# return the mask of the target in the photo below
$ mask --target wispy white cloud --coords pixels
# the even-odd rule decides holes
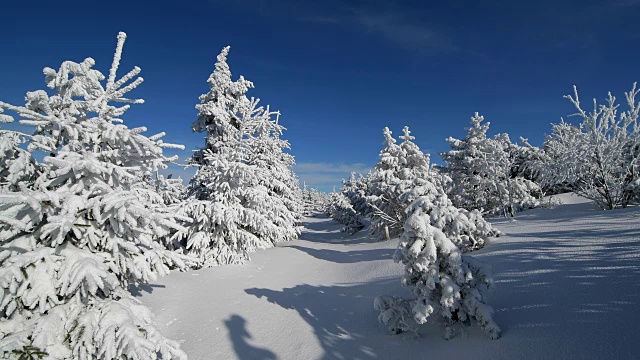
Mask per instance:
[[[265,0],[247,0],[240,2],[223,2],[219,0],[210,0],[215,3],[241,7],[258,13],[263,16],[278,17],[284,17],[301,22],[323,24],[327,26],[335,26],[350,27],[357,30],[379,35],[398,47],[410,50],[455,51],[459,50],[451,37],[424,16],[418,16],[410,9],[400,3],[385,1],[372,1],[360,3],[356,7],[352,2],[341,0],[325,1],[302,0],[293,2],[285,0],[272,0],[267,3]]]
[[[400,10],[391,10],[387,9],[383,11],[364,8],[352,8],[351,15],[348,20],[356,24],[366,31],[379,34],[389,41],[397,46],[407,49],[414,50],[426,49],[444,51],[454,51],[458,50],[451,38],[426,21],[418,21],[414,20],[406,13]]]

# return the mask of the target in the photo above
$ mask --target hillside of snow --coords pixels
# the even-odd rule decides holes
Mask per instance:
[[[390,260],[398,240],[377,243],[363,232],[350,236],[340,231],[340,225],[321,215],[304,219],[304,231],[299,240],[284,243],[275,248],[255,253],[247,264],[224,266],[181,273],[175,272],[151,285],[131,290],[154,312],[156,323],[165,336],[178,340],[191,359],[414,359],[438,358],[510,359],[629,359],[640,356],[640,314],[637,310],[640,300],[640,208],[606,211],[596,210],[590,202],[576,196],[566,194],[559,197],[565,203],[550,209],[537,209],[518,214],[517,219],[495,219],[490,222],[507,235],[492,240],[485,248],[472,254],[492,267],[496,288],[488,300],[496,311],[495,319],[503,331],[501,339],[491,340],[476,326],[460,328],[457,337],[444,341],[442,324],[430,322],[420,327],[420,338],[411,334],[389,335],[373,309],[373,297],[383,294],[408,296],[408,290],[399,285],[403,267]]]

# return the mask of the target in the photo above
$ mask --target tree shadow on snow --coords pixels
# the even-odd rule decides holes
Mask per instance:
[[[359,231],[352,235],[346,232],[342,232],[343,225],[331,220],[332,221],[316,222],[301,222],[301,226],[305,228],[299,238],[301,240],[318,243],[323,243],[347,245],[351,245],[376,242],[378,241],[368,234],[366,228]]]
[[[606,210],[602,210],[594,204],[588,203],[581,203],[579,204],[564,204],[554,208],[539,208],[527,210],[517,213],[515,219],[523,220],[544,221],[550,223],[560,223],[564,224],[580,220],[585,217],[595,220],[600,220],[611,225],[611,221],[616,221],[626,217],[637,217],[637,207],[629,207],[624,209]],[[513,218],[491,217],[486,219],[493,223],[498,224],[508,222]]]
[[[314,286],[306,284],[284,289],[280,291],[263,288],[251,288],[244,291],[249,294],[266,300],[283,308],[293,310],[313,328],[314,333],[323,349],[324,353],[320,359],[384,359],[397,354],[406,343],[406,336],[412,338],[410,334],[405,334],[391,337],[387,335],[386,327],[377,321],[377,313],[373,308],[373,301],[376,296],[382,294],[398,295],[408,297],[408,291],[400,285],[399,278],[393,277],[368,283],[343,286]]]
[[[352,263],[368,261],[387,260],[392,258],[394,251],[393,249],[358,250],[356,251],[340,251],[325,249],[317,249],[295,245],[286,246],[305,252],[311,256],[318,259],[338,263]]]
[[[496,311],[496,320],[504,331],[505,336],[514,335],[520,338],[538,338],[552,340],[558,336],[562,337],[566,353],[572,353],[574,358],[625,358],[640,353],[640,346],[624,339],[640,338],[640,328],[624,326],[625,337],[619,336],[621,330],[619,324],[627,323],[640,324],[640,313],[635,310],[640,304],[640,239],[640,232],[635,229],[613,230],[594,226],[577,230],[540,232],[513,235],[513,240],[492,244],[478,253],[478,258],[492,266],[496,288],[489,302]],[[529,241],[521,241],[518,237],[529,237]],[[550,356],[542,351],[540,357]],[[616,238],[624,238],[621,242]]]
[[[246,328],[246,320],[241,316],[234,314],[228,319],[224,321],[229,333],[229,337],[233,345],[234,350],[239,360],[255,360],[259,359],[268,360],[274,360],[278,358],[274,353],[267,349],[256,347],[248,343],[248,340],[253,338]]]
[[[144,294],[142,292],[150,294],[154,292],[154,288],[165,288],[165,285],[151,284],[141,284],[139,285],[131,285],[128,289],[132,296],[136,297],[140,297]]]

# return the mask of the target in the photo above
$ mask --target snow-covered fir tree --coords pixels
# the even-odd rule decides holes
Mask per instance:
[[[403,285],[411,287],[415,298],[405,299],[389,296],[378,296],[374,302],[374,308],[380,312],[379,320],[389,326],[390,332],[395,334],[405,331],[417,331],[416,323],[424,325],[433,314],[446,322],[445,338],[449,339],[456,335],[455,324],[468,322],[473,320],[485,331],[491,339],[498,339],[501,330],[493,320],[493,309],[485,303],[486,292],[492,288],[493,283],[485,265],[470,256],[464,255],[448,235],[432,223],[431,215],[423,211],[421,206],[417,206],[404,225],[404,230],[394,257],[397,262],[402,262],[405,266],[405,274],[402,280]]]
[[[398,236],[401,232],[405,216],[404,210],[407,205],[399,198],[406,189],[399,186],[401,180],[401,176],[406,167],[406,160],[404,151],[396,142],[389,128],[385,127],[383,131],[385,146],[380,153],[380,157],[368,179],[367,190],[367,203],[371,210],[370,214],[371,220],[370,233],[382,239]]]
[[[163,143],[160,136],[143,136],[144,127],[127,128],[120,118],[130,106],[143,101],[124,98],[126,94],[142,83],[137,67],[118,80],[116,76],[126,35],[120,32],[112,65],[108,77],[93,68],[95,60],[88,58],[79,63],[67,60],[57,70],[44,68],[45,81],[52,93],[42,90],[26,93],[26,106],[14,106],[0,101],[0,108],[18,113],[22,124],[35,126],[34,134],[27,138],[29,151],[42,151],[47,154],[42,164],[35,164],[26,153],[16,148],[17,154],[7,156],[4,150],[3,161],[10,159],[11,165],[3,178],[10,186],[3,186],[0,199],[0,284],[2,291],[0,306],[0,352],[7,358],[43,357],[49,359],[162,359],[185,358],[177,343],[163,337],[151,321],[151,312],[127,291],[128,286],[147,283],[168,272],[170,267],[185,268],[183,257],[164,248],[171,232],[181,228],[163,203],[149,201],[133,189],[136,180],[163,168],[170,159],[163,155],[162,147],[178,147]],[[17,143],[14,137],[3,136],[1,148],[7,150],[7,141]]]
[[[538,182],[531,180],[535,179],[534,174],[525,167],[524,163],[538,154],[537,150],[527,143],[522,146],[512,142],[507,133],[497,135],[492,139],[487,140],[493,143],[496,148],[494,151],[496,170],[499,171],[495,176],[498,190],[496,192],[499,196],[499,204],[498,211],[502,213],[505,217],[509,215],[513,217],[516,212],[534,208],[540,206],[540,204],[543,192]]]
[[[615,98],[609,93],[606,105],[598,105],[594,98],[593,109],[590,113],[582,109],[577,90],[574,86],[574,94],[565,96],[577,110],[576,116],[583,120],[577,126],[564,122],[552,125],[552,132],[545,141],[544,148],[546,157],[534,162],[534,166],[540,173],[544,186],[569,186],[576,193],[592,200],[603,209],[612,209],[626,206],[637,198],[634,185],[640,177],[640,168],[638,164],[640,152],[640,124],[638,124],[638,115],[640,111],[640,102],[636,102],[635,98],[640,92],[634,83],[633,89],[625,94],[627,110],[621,112]]]
[[[330,201],[330,195],[320,192],[314,188],[308,188],[305,181],[303,184],[303,188],[301,189],[301,193],[303,213],[304,216],[309,216],[324,209],[326,209]]]
[[[357,179],[355,173],[352,172],[348,180],[343,180],[343,186],[340,192],[348,199],[356,213],[364,216],[369,214],[371,211],[367,201],[368,185],[368,180],[370,175],[364,176],[360,174]]]
[[[243,262],[249,258],[248,253],[257,249],[272,247],[278,242],[295,239],[299,232],[296,222],[294,190],[289,187],[296,183],[290,168],[293,159],[281,153],[289,145],[279,138],[283,128],[270,118],[275,113],[258,106],[258,99],[249,98],[245,95],[254,85],[242,76],[236,81],[232,80],[227,58],[230,48],[226,46],[218,56],[215,69],[208,80],[210,91],[200,96],[199,113],[192,127],[194,132],[206,132],[205,145],[194,153],[190,161],[197,171],[188,188],[188,199],[181,204],[179,214],[194,219],[187,230],[176,233],[174,239],[182,244],[186,253],[198,258],[200,267]]]
[[[415,143],[406,127],[402,146],[406,153],[407,164],[413,164],[413,173],[405,169],[405,174],[412,173],[397,184],[404,190],[399,199],[406,204],[402,235],[393,259],[405,265],[405,273],[402,280],[403,285],[411,287],[415,298],[405,299],[381,295],[374,302],[375,309],[380,311],[379,320],[389,326],[390,332],[417,331],[415,323],[422,324],[434,313],[447,321],[449,326],[445,335],[448,339],[455,334],[453,324],[474,319],[488,332],[491,338],[498,338],[500,330],[493,321],[491,308],[484,303],[484,294],[493,284],[483,264],[461,253],[483,247],[487,238],[501,234],[482,218],[477,210],[472,211],[456,208],[448,198],[442,186],[446,181],[442,175],[430,168],[428,155],[424,155]]]
[[[262,185],[266,187],[270,196],[281,198],[290,212],[298,219],[302,216],[302,200],[300,196],[298,179],[292,168],[295,163],[294,156],[285,151],[291,149],[288,141],[281,138],[285,129],[279,122],[280,112],[271,112],[268,105],[266,110],[257,112],[254,117],[249,119],[247,129],[254,142],[248,163],[265,170],[268,176],[262,178]],[[276,115],[273,121],[272,115]]]
[[[330,196],[326,210],[326,213],[339,223],[340,223],[346,226],[341,230],[352,235],[365,227],[363,216],[356,212],[348,198],[343,193],[337,192],[333,192]]]
[[[538,203],[537,199],[541,194],[539,186],[526,178],[514,174],[513,169],[516,163],[519,147],[511,142],[507,134],[499,134],[492,138],[487,137],[489,123],[483,123],[484,118],[477,113],[471,118],[471,126],[467,128],[469,134],[463,139],[448,138],[451,150],[441,154],[446,164],[442,169],[452,180],[448,192],[452,201],[456,206],[471,210],[478,210],[486,214],[495,215],[500,214],[513,216],[514,212],[527,208],[535,207]]]

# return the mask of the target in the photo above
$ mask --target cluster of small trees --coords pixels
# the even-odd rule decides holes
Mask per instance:
[[[163,148],[185,148],[162,141],[163,133],[145,137],[146,127],[128,128],[121,118],[131,105],[144,103],[124,96],[143,82],[137,67],[118,79],[116,75],[126,35],[120,32],[112,65],[107,77],[92,67],[96,64],[90,57],[79,63],[66,60],[58,70],[44,68],[45,81],[51,92],[40,90],[27,93],[24,107],[0,102],[0,121],[7,123],[15,120],[4,111],[17,113],[21,124],[35,126],[33,135],[0,129],[0,352],[4,357],[27,358],[130,359],[187,358],[176,343],[163,337],[152,323],[150,311],[129,294],[128,287],[150,282],[174,269],[186,269],[245,261],[251,251],[296,238],[300,232],[296,224],[302,212],[301,191],[291,167],[295,159],[284,151],[290,145],[280,137],[284,129],[278,122],[278,113],[257,105],[259,100],[245,96],[253,84],[242,77],[233,82],[226,60],[229,48],[223,50],[209,79],[210,91],[200,97],[199,113],[192,130],[206,134],[204,147],[195,151],[189,162],[198,169],[196,175],[185,188],[181,179],[166,178],[158,173],[177,158],[163,155]]]
[[[441,166],[429,166],[429,155],[421,152],[408,128],[404,127],[401,144],[397,144],[389,128],[384,129],[385,146],[380,154],[380,159],[369,174],[344,181],[341,192],[332,194],[328,212],[351,232],[364,228],[364,218],[371,219],[370,233],[381,239],[401,237],[393,259],[406,265],[402,283],[412,288],[414,297],[409,299],[382,296],[377,298],[374,305],[380,312],[380,320],[389,326],[390,332],[416,331],[415,323],[424,323],[432,313],[440,314],[452,325],[457,322],[475,319],[491,338],[498,338],[500,330],[493,321],[491,308],[483,302],[485,293],[493,284],[485,267],[479,261],[462,254],[482,247],[488,237],[500,235],[482,216],[515,216],[516,212],[542,205],[543,195],[570,190],[593,201],[603,209],[623,208],[640,199],[640,169],[637,164],[640,153],[640,125],[638,121],[640,106],[634,99],[640,91],[634,86],[626,95],[628,109],[619,113],[614,98],[610,93],[606,105],[598,105],[594,99],[594,110],[588,113],[582,109],[576,88],[573,95],[566,96],[577,109],[582,122],[576,126],[563,122],[552,125],[552,134],[547,137],[542,148],[533,147],[526,139],[521,139],[522,145],[512,143],[507,133],[487,137],[489,126],[477,112],[472,118],[465,139],[448,138],[451,150],[441,154],[445,164]],[[446,338],[455,335],[454,327],[447,326]]]
[[[348,199],[355,213],[344,204],[340,205],[342,197],[335,194],[331,209],[344,209],[335,213],[336,220],[345,224],[363,222],[357,218],[367,217],[371,219],[370,233],[382,239],[399,236],[403,231],[404,224],[409,215],[406,210],[409,203],[402,196],[416,185],[412,182],[424,173],[431,173],[435,182],[442,188],[455,207],[475,217],[490,216],[514,216],[516,212],[540,206],[543,193],[538,180],[530,174],[535,173],[529,163],[540,158],[540,150],[530,145],[523,138],[523,145],[513,144],[507,134],[499,134],[492,138],[486,136],[490,123],[483,123],[484,118],[476,113],[472,118],[467,136],[463,139],[447,138],[452,150],[441,154],[445,162],[445,166],[429,166],[429,154],[422,155],[407,127],[399,138],[403,141],[398,145],[388,128],[384,128],[385,146],[380,154],[380,160],[370,173],[357,179],[354,174],[343,185],[341,194]]]
[[[467,128],[469,134],[463,139],[448,138],[451,150],[441,154],[445,165],[440,169],[452,179],[446,191],[456,206],[470,210],[477,210],[486,215],[500,215],[513,217],[518,211],[539,206],[542,190],[538,184],[525,177],[521,170],[522,162],[528,160],[528,153],[529,145],[525,142],[524,147],[511,142],[508,134],[499,134],[492,138],[486,136],[490,123],[483,123],[484,118],[477,113],[471,118],[471,126]]]
[[[609,93],[605,105],[600,105],[593,99],[593,110],[589,112],[583,110],[576,87],[573,94],[565,96],[578,111],[573,115],[581,120],[575,125],[563,121],[552,125],[551,134],[547,136],[541,149],[530,145],[526,139],[521,139],[522,145],[511,143],[507,134],[498,134],[493,139],[486,136],[489,124],[482,124],[483,118],[476,113],[471,122],[468,135],[462,140],[447,138],[452,150],[442,154],[445,165],[442,169],[453,180],[448,191],[455,205],[469,209],[478,209],[485,214],[512,214],[523,209],[539,206],[542,195],[568,191],[572,191],[591,200],[601,208],[607,210],[625,207],[640,200],[640,169],[638,162],[640,151],[640,126],[638,119],[640,104],[635,98],[640,92],[634,84],[631,90],[625,94],[627,109],[621,111],[615,97]]]
[[[381,152],[379,161],[367,176],[356,179],[355,175],[345,182],[341,193],[334,194],[330,203],[330,211],[334,218],[346,225],[348,230],[357,230],[363,227],[363,217],[371,219],[371,233],[382,239],[400,236],[399,244],[393,259],[406,267],[402,281],[403,285],[410,287],[414,296],[410,299],[382,296],[375,298],[374,307],[380,312],[379,320],[388,326],[391,332],[416,331],[416,323],[423,324],[434,313],[447,320],[450,326],[447,331],[448,338],[455,334],[453,324],[474,319],[485,329],[491,338],[497,338],[501,330],[493,321],[491,307],[485,304],[485,293],[492,287],[492,281],[486,269],[479,261],[462,254],[483,247],[487,238],[501,234],[484,220],[481,213],[476,209],[470,211],[455,206],[449,198],[445,189],[451,181],[449,177],[430,165],[429,155],[423,153],[415,143],[409,128],[405,126],[399,145],[388,128],[384,129],[385,146]]]

